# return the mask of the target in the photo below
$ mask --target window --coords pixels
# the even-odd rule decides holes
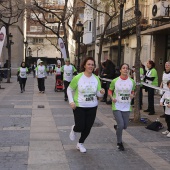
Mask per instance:
[[[42,26],[30,26],[30,32],[42,32]]]
[[[92,4],[92,0],[90,0],[90,4]]]
[[[33,38],[33,43],[36,44],[42,44],[43,42],[43,38]]]
[[[42,13],[31,13],[30,15],[31,19],[36,20],[37,20],[37,17],[40,19],[44,18],[43,17]]]

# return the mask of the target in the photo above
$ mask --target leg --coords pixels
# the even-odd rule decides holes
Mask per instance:
[[[114,111],[113,112],[114,116],[117,123],[117,128],[116,132],[117,138],[117,143],[122,143],[122,132],[124,128],[124,122],[123,117],[121,111],[117,110],[116,110]]]
[[[92,107],[94,108],[86,108],[85,119],[85,127],[81,134],[81,136],[79,140],[79,143],[84,143],[85,140],[88,136],[94,123],[96,116],[97,107]]]
[[[36,79],[38,80],[38,87],[39,91],[43,91],[41,89],[41,78]]]
[[[167,129],[170,133],[170,115],[166,115],[165,118],[167,125]]]
[[[41,83],[41,87],[42,91],[45,91],[45,78],[42,78]]]
[[[122,112],[122,115],[124,124],[124,128],[122,129],[127,129],[127,128],[129,121],[130,111],[125,111],[127,112]]]
[[[155,113],[154,106],[154,89],[150,88],[148,88],[148,98],[149,108],[148,108],[150,113],[148,114],[153,115]]]
[[[65,81],[64,82],[64,95],[65,99],[68,99],[67,93],[67,89],[70,83],[71,82]]]
[[[24,78],[23,81],[23,91],[25,91],[25,87],[27,78]]]

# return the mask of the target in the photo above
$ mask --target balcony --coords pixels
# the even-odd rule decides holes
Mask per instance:
[[[125,11],[124,18],[123,16],[122,30],[126,30],[128,29],[136,26],[136,18],[134,13],[135,9],[135,6]],[[119,29],[119,23],[120,15],[117,15],[113,20],[110,25],[108,29],[106,31],[106,35],[114,34],[118,33]],[[140,22],[141,25],[147,25],[148,23],[149,10],[149,6],[147,5],[139,5],[139,10],[140,10],[142,14]]]

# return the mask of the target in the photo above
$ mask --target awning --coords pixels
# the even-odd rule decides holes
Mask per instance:
[[[141,35],[157,35],[155,34],[165,35],[170,34],[170,24],[164,24],[166,25],[162,25],[157,27],[150,28],[144,31],[141,31]]]

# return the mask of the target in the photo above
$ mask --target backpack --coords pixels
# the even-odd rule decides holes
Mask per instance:
[[[146,129],[153,130],[154,131],[158,131],[163,128],[164,128],[163,124],[162,123],[158,121],[155,121],[153,122],[146,127]]]

